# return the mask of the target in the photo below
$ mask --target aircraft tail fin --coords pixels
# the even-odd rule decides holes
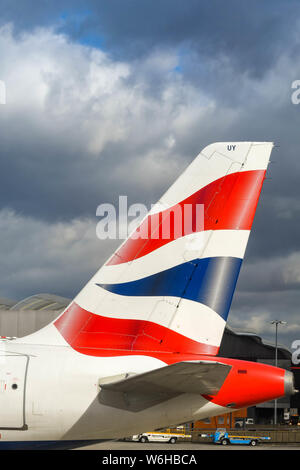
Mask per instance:
[[[68,344],[78,351],[90,355],[150,354],[162,352],[217,355],[253,221],[273,144],[268,142],[235,142],[231,143],[214,143],[204,149],[162,197],[139,226],[88,283],[62,315],[53,324]]]

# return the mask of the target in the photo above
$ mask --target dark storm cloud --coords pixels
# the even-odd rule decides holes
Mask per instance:
[[[300,6],[296,0],[253,1],[233,0],[226,2],[219,0],[202,1],[192,0],[185,2],[178,0],[166,0],[154,3],[150,0],[90,0],[34,1],[18,2],[14,0],[0,1],[2,22],[13,21],[18,30],[29,30],[34,27],[55,24],[75,40],[98,46],[103,46],[118,58],[134,59],[149,52],[152,48],[173,47],[181,47],[180,53],[183,58],[183,66],[190,63],[184,60],[191,47],[201,57],[214,56],[212,57],[231,56],[238,70],[260,76],[270,67],[282,49],[291,44],[298,19]],[[194,71],[199,69],[198,64],[193,64]]]
[[[114,251],[118,243],[114,240],[98,240],[95,235],[95,220],[91,218],[75,219],[67,222],[47,223],[34,218],[26,217],[9,210],[0,210],[0,232],[1,236],[0,253],[2,261],[0,268],[0,296],[6,296],[15,300],[19,300],[34,293],[50,292],[73,298],[86,282],[107,259],[110,252]]]
[[[1,155],[0,190],[2,207],[9,207],[18,212],[46,220],[63,220],[95,214],[96,208],[101,202],[117,202],[119,194],[127,194],[132,202],[154,203],[203,146],[215,140],[272,140],[281,146],[273,151],[269,174],[272,179],[265,182],[247,254],[248,258],[292,253],[298,246],[300,226],[294,223],[299,214],[297,199],[299,191],[298,176],[300,169],[297,138],[300,118],[299,108],[291,103],[291,82],[297,77],[298,67],[285,51],[283,64],[279,61],[263,79],[240,77],[231,63],[227,63],[225,79],[222,75],[215,79],[216,62],[208,60],[207,69],[215,86],[215,94],[193,83],[189,86],[184,76],[175,72],[176,53],[149,53],[148,57],[135,62],[128,67],[105,57],[97,60],[89,51],[52,33],[34,32],[30,38],[11,39],[10,34],[4,35],[8,44],[14,43],[7,52],[5,46],[1,55],[16,56],[7,66],[9,79],[17,63],[22,62],[14,84],[7,82],[12,96],[20,85],[20,75],[27,86],[22,97],[8,96],[7,108],[1,108]],[[35,68],[36,55],[44,59],[45,65]],[[44,98],[36,97],[36,89],[45,87]],[[175,141],[170,150],[164,143],[169,137]],[[96,67],[97,71],[95,79],[90,72]],[[30,72],[27,82],[24,74],[29,68]],[[91,141],[94,148],[91,155]],[[32,79],[37,84],[32,87]]]
[[[279,343],[291,348],[292,342],[300,337],[299,307],[300,297],[299,289],[290,292],[265,292],[256,294],[237,292],[233,301],[229,319],[229,325],[240,331],[246,331],[259,333],[265,339],[273,343],[275,340],[275,327],[269,323],[277,319],[287,321],[287,324],[279,327]]]
[[[300,5],[294,1],[287,2],[282,0],[274,2],[248,1],[235,0],[228,3],[220,0],[206,1],[191,0],[187,3],[179,0],[167,0],[153,4],[151,0],[140,1],[136,0],[125,2],[121,0],[113,0],[109,2],[93,2],[93,14],[87,19],[85,27],[105,35],[107,46],[117,52],[133,58],[140,53],[147,53],[153,47],[185,45],[194,49],[202,56],[219,56],[226,55],[235,59],[237,67],[244,71],[248,70],[259,75],[273,62],[279,51],[293,35],[293,27],[296,23]],[[186,54],[183,47],[182,55]]]

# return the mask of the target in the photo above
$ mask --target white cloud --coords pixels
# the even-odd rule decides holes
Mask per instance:
[[[0,28],[1,79],[7,83],[7,106],[0,116],[2,129],[11,140],[17,135],[18,151],[30,148],[29,160],[44,159],[43,152],[35,149],[37,142],[51,153],[51,147],[55,144],[55,159],[61,158],[62,166],[72,173],[72,165],[77,168],[92,157],[101,159],[110,158],[117,163],[119,180],[128,180],[128,186],[132,185],[132,173],[137,187],[143,190],[150,180],[152,187],[161,187],[173,177],[172,169],[177,170],[178,165],[194,156],[183,150],[182,143],[199,140],[195,154],[200,150],[201,141],[205,139],[207,113],[216,114],[214,99],[208,97],[198,88],[186,82],[182,76],[174,71],[178,57],[171,51],[155,52],[138,62],[128,63],[114,60],[105,52],[70,41],[66,35],[59,34],[52,29],[41,28],[15,36],[12,24]],[[108,151],[109,145],[117,145],[114,150]],[[222,112],[218,112],[218,120],[222,118]],[[103,178],[99,164],[99,176]],[[230,121],[229,112],[225,120]]]

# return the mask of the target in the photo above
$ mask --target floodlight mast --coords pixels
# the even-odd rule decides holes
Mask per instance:
[[[274,320],[269,323],[274,324],[275,324],[275,367],[277,367],[278,361],[278,326],[279,324],[286,325],[287,323],[286,321],[278,320]],[[274,404],[274,425],[277,425],[277,399],[275,399]]]

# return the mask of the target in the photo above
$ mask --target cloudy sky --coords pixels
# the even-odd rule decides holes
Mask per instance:
[[[0,296],[17,300],[42,291],[72,298],[111,253],[119,243],[111,240],[101,241],[96,238],[96,207],[102,203],[116,203],[119,195],[128,195],[129,203],[141,202],[149,205],[156,200],[205,145],[215,141],[270,140],[276,143],[264,188],[231,310],[229,325],[239,329],[255,331],[270,341],[274,338],[274,329],[268,322],[276,318],[287,320],[288,325],[280,329],[279,341],[289,347],[292,341],[300,337],[300,106],[292,103],[292,83],[300,78],[300,3],[296,0],[252,0],[251,4],[244,0],[160,0],[59,0],[0,0],[0,79],[6,83],[6,105],[0,105],[0,255]]]

